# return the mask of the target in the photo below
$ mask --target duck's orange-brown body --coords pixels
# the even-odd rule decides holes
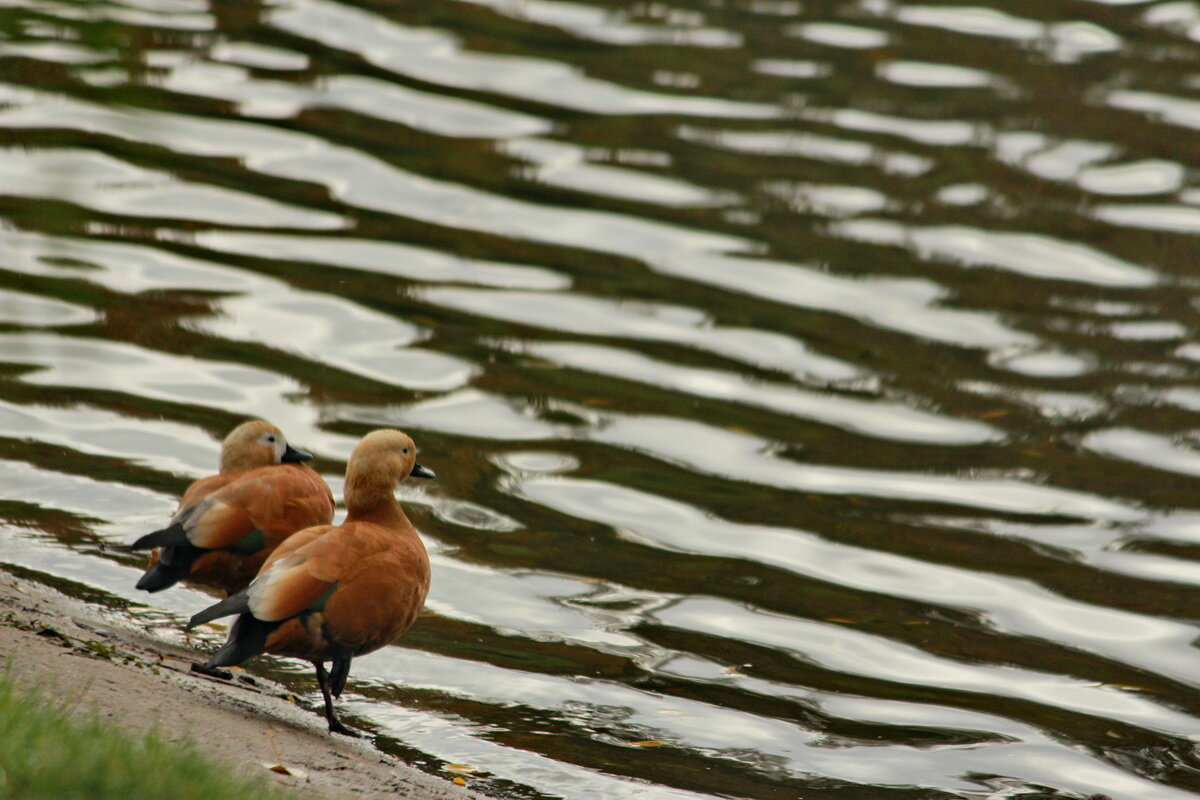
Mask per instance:
[[[225,646],[200,670],[213,672],[215,667],[236,664],[261,651],[313,661],[326,703],[326,714],[331,731],[353,733],[335,718],[331,697],[341,694],[352,657],[376,650],[398,638],[419,616],[430,586],[430,564],[424,545],[392,493],[399,481],[408,476],[432,477],[432,473],[416,463],[413,441],[397,430],[380,430],[367,435],[356,448],[348,464],[346,482],[347,521],[339,526],[323,525],[302,530],[286,540],[273,552],[248,588],[192,617],[189,627],[226,615],[239,614]],[[334,662],[327,677],[324,662]]]
[[[411,626],[423,607],[430,583],[430,562],[420,540],[402,513],[373,520],[360,519],[338,526],[309,529],[288,540],[271,558],[268,565],[281,564],[278,572],[273,572],[257,598],[251,590],[252,606],[256,617],[266,620],[286,619],[267,639],[265,652],[311,660],[331,660],[344,650],[355,656],[369,653],[392,642]],[[321,610],[299,615],[336,587]]]
[[[318,473],[298,461],[311,457],[288,446],[279,430],[260,420],[242,424],[226,438],[222,451],[220,474],[196,481],[189,487],[168,527],[138,539],[133,548],[155,547],[147,570],[137,587],[156,592],[184,579],[233,593],[246,587],[276,547],[299,529],[331,522],[334,510],[333,494]]]
[[[272,552],[295,532],[316,525],[330,523],[334,512],[334,499],[328,486],[316,471],[305,464],[281,464],[227,475],[213,476],[193,484],[181,502],[181,509],[189,508],[206,499],[215,501],[187,538],[192,544],[206,550],[192,565],[187,580],[233,593],[245,588],[256,575]]]

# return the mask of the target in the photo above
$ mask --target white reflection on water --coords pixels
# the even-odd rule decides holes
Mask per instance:
[[[300,71],[308,68],[311,62],[308,56],[296,51],[249,41],[218,41],[209,50],[209,56],[215,60],[261,69],[285,71]]]
[[[94,321],[98,314],[92,309],[55,299],[32,294],[5,289],[0,289],[0,323],[34,327],[50,327],[83,324]]]
[[[854,109],[830,109],[811,107],[801,112],[805,119],[826,122],[849,130],[900,137],[924,144],[938,146],[958,146],[970,144],[982,135],[980,126],[960,120],[930,120],[901,117]]]
[[[302,86],[295,83],[252,78],[247,70],[238,66],[188,61],[174,68],[164,82],[165,86],[178,92],[224,99],[238,103],[242,114],[249,117],[292,118],[306,109],[337,108],[396,123],[443,136],[500,138],[547,133],[552,128],[548,121],[532,116],[455,98],[424,92],[363,76],[341,75],[324,78],[312,86]]]
[[[862,283],[807,269],[801,265],[718,256],[715,252],[746,249],[750,243],[733,237],[709,234],[621,215],[573,209],[569,211],[523,203],[451,184],[420,178],[347,149],[318,144],[318,140],[253,126],[205,123],[200,129],[181,119],[154,118],[155,125],[145,126],[107,110],[71,108],[73,114],[79,114],[100,130],[141,137],[167,123],[161,134],[188,133],[200,151],[242,155],[266,172],[325,183],[344,199],[369,207],[471,229],[492,228],[495,232],[646,259],[653,267],[664,273],[819,308],[866,317],[874,322],[932,338],[970,344],[1004,345],[1029,341],[1028,336],[1004,330],[985,315],[931,307],[929,302],[941,293],[936,286],[912,280]],[[224,233],[209,240],[220,243],[238,240]],[[10,120],[9,124],[32,124],[34,117],[27,122]],[[346,263],[344,255],[331,263]]]
[[[444,86],[476,89],[596,114],[682,114],[708,117],[769,118],[780,116],[780,110],[773,105],[737,102],[723,99],[659,94],[629,88],[585,76],[581,69],[564,63],[525,56],[491,54],[464,49],[456,38],[436,29],[407,27],[369,13],[323,0],[293,0],[271,12],[270,23],[284,31],[359,54],[364,60],[399,74]]]
[[[1083,438],[1082,445],[1105,456],[1127,460],[1156,469],[1192,476],[1200,476],[1200,451],[1182,446],[1180,442],[1169,437],[1129,428],[1111,428],[1091,432]]]
[[[519,171],[525,179],[584,193],[672,207],[701,207],[730,204],[737,199],[681,180],[618,166],[589,163],[586,150],[577,146],[553,140],[524,138],[503,142],[498,149],[505,154],[530,162],[532,167]]]
[[[550,795],[567,798],[582,797],[598,800],[625,800],[632,796],[649,800],[707,800],[712,794],[687,791],[636,779],[627,779],[598,770],[580,766],[563,759],[544,756],[527,748],[510,747],[490,740],[484,725],[477,730],[458,719],[449,719],[394,704],[376,704],[362,710],[376,725],[408,746],[420,751],[438,753],[445,762],[486,766],[487,772],[522,785],[531,786]],[[374,657],[355,661],[356,670]],[[442,668],[457,669],[458,663],[442,663]],[[502,681],[509,676],[500,674],[493,677]]]
[[[921,410],[904,403],[842,396],[826,391],[808,390],[788,385],[754,381],[734,372],[683,366],[617,348],[578,343],[533,343],[524,347],[527,352],[571,367],[719,400],[755,406],[803,418],[812,419],[881,438],[947,445],[976,444],[997,439],[1001,433],[983,423],[958,419]]]
[[[183,181],[165,172],[148,170],[97,152],[83,149],[28,150],[8,148],[0,150],[0,191],[9,196],[59,200],[105,212],[135,217],[174,218],[238,225],[326,230],[347,227],[351,222],[339,215],[290,206],[253,195],[214,186]]]
[[[1108,204],[1095,207],[1093,211],[1095,218],[1103,222],[1124,227],[1132,227],[1155,231],[1169,231],[1183,233],[1200,233],[1200,208],[1174,204]]]
[[[799,377],[813,377],[825,380],[843,380],[860,377],[862,373],[852,365],[811,351],[801,341],[785,335],[754,328],[734,328],[714,324],[708,315],[696,309],[662,303],[624,301],[574,294],[433,288],[419,290],[419,296],[428,302],[478,315],[559,331],[683,344],[753,365],[780,370]]]
[[[964,711],[948,707],[819,692],[740,677],[735,673],[717,680],[775,697],[802,697],[838,717],[900,726],[923,725],[939,730],[974,731],[989,738],[997,732],[1005,739],[933,748],[869,745],[826,735],[818,737],[803,729],[749,714],[733,720],[718,707],[678,698],[633,691],[616,683],[592,680],[576,681],[406,650],[401,657],[368,657],[360,663],[381,679],[465,697],[491,697],[495,703],[512,702],[566,716],[578,715],[580,725],[593,724],[589,713],[609,727],[617,727],[629,739],[659,737],[699,749],[710,757],[749,761],[762,768],[762,757],[781,759],[782,764],[801,775],[819,766],[820,773],[855,782],[893,782],[900,776],[911,785],[977,790],[980,786],[964,776],[980,773],[1016,774],[1039,784],[1070,774],[1072,787],[1081,792],[1119,786],[1156,795],[1159,786],[1095,763],[1057,742],[1037,728],[999,716]],[[486,763],[477,740],[457,735],[451,727],[410,712],[401,713],[363,708],[363,712],[387,726],[389,731],[415,744],[420,736],[434,735],[441,747],[458,762],[499,764],[499,775],[509,775],[537,754],[509,752],[502,745],[490,745]],[[535,760],[533,773],[521,778],[540,788],[562,792],[571,786],[572,772],[540,774]],[[608,777],[597,792],[622,789],[619,783]],[[667,659],[660,670],[671,675],[676,662]],[[649,796],[657,797],[656,790],[648,787]],[[730,749],[730,741],[744,744]]]
[[[977,664],[940,657],[913,646],[843,626],[811,621],[743,607],[726,600],[691,596],[653,614],[663,625],[756,643],[785,651],[824,668],[890,682],[911,683],[1023,699],[1084,714],[1115,718],[1156,730],[1172,731],[1187,737],[1200,737],[1200,721],[1188,714],[1181,713],[1132,693],[1072,678],[1011,667]]]
[[[909,334],[922,339],[968,347],[1000,348],[1033,345],[1037,337],[1005,325],[995,314],[942,306],[938,301],[946,295],[946,290],[934,282],[922,279],[870,277],[856,279],[836,275],[803,265],[764,259],[698,254],[665,257],[653,265],[657,271],[770,301],[841,314],[866,321],[883,329]]]
[[[1015,16],[999,10],[975,6],[941,6],[903,5],[898,7],[895,16],[897,20],[908,24],[946,29],[958,33],[1000,39],[1015,40],[1044,47],[1056,61],[1071,62],[1093,54],[1117,51],[1124,45],[1121,37],[1095,23],[1083,21],[1069,21],[1046,23]]]
[[[446,391],[465,385],[478,369],[471,364],[451,356],[406,346],[427,337],[426,332],[391,315],[372,311],[345,300],[322,293],[304,292],[280,286],[270,292],[262,291],[221,301],[218,316],[193,320],[188,326],[215,336],[263,344],[384,383],[413,389]]]
[[[543,440],[567,436],[569,428],[544,422],[523,411],[516,403],[500,397],[469,388],[406,406],[375,407],[367,406],[341,405],[336,408],[338,417],[370,424],[435,430],[473,438],[507,440]]]
[[[1140,519],[1143,515],[1130,505],[1085,493],[1011,479],[975,479],[952,476],[810,464],[771,455],[772,443],[754,436],[723,430],[690,420],[665,417],[613,416],[589,435],[593,440],[636,450],[706,474],[798,491],[837,494],[859,494],[915,502],[949,503],[979,509],[1021,514],[1077,516],[1086,519],[1129,521]]]
[[[216,472],[219,455],[219,444],[192,427],[162,420],[133,420],[115,412],[83,406],[73,407],[26,406],[0,401],[0,436],[50,443],[79,452],[104,456],[196,478]]]
[[[845,164],[876,167],[887,173],[914,176],[923,174],[933,169],[934,161],[911,153],[882,149],[873,144],[843,137],[834,137],[803,130],[773,130],[761,131],[721,130],[688,125],[679,127],[678,136],[686,141],[703,143],[708,146],[739,152],[779,157],[790,156],[837,164]]]
[[[538,478],[516,481],[513,490],[521,496],[570,515],[608,525],[633,541],[673,551],[740,559],[775,566],[814,580],[951,608],[980,612],[993,629],[1058,642],[1147,667],[1187,680],[1199,657],[1190,646],[1194,633],[1189,626],[1082,603],[1065,598],[1020,578],[1014,579],[831,542],[799,529],[743,524],[723,520],[687,504],[609,483],[565,478]],[[1101,566],[1112,565],[1129,575],[1121,558],[1108,559],[1092,547],[1088,560]],[[1081,530],[1091,540],[1103,540],[1103,536],[1091,528]],[[1128,651],[1135,644],[1139,652]]]
[[[887,32],[875,29],[839,23],[825,22],[810,22],[788,27],[787,34],[815,43],[832,47],[859,50],[879,48],[888,44],[890,38]]]
[[[1144,195],[1174,192],[1183,188],[1187,170],[1179,163],[1157,159],[1120,164],[1088,167],[1081,171],[1078,178],[1079,185],[1086,190],[1105,195]]]
[[[521,289],[564,289],[572,285],[569,277],[544,268],[457,257],[449,253],[393,242],[340,237],[327,237],[235,231],[209,231],[190,236],[189,240],[220,253],[229,253],[360,270],[423,282],[473,285]]]
[[[230,362],[211,361],[159,352],[128,344],[96,339],[71,338],[46,334],[0,334],[0,361],[30,365],[38,368],[20,379],[31,384],[113,392],[186,405],[197,405],[253,417],[267,418],[286,431],[311,429],[317,417],[316,409],[289,398],[302,397],[302,389],[296,382],[279,374]]]
[[[908,24],[948,29],[958,33],[1007,39],[1035,40],[1044,35],[1045,29],[1043,24],[990,8],[962,6],[931,6],[907,4],[897,7],[895,15],[898,20]]]
[[[872,219],[840,222],[830,228],[834,233],[855,240],[910,248],[923,258],[942,260],[968,267],[987,266],[1033,277],[1086,283],[1099,286],[1144,287],[1154,285],[1160,279],[1155,272],[1082,243],[1059,240],[1045,235],[986,230],[964,226],[907,226],[889,221]]]
[[[98,521],[92,530],[99,535],[119,541],[125,526],[153,519],[158,522],[169,519],[175,508],[175,500],[145,489],[42,468],[31,464],[0,459],[0,499],[32,504],[49,511],[63,511],[81,518]]]
[[[883,79],[903,85],[940,89],[951,88],[978,88],[999,84],[999,78],[994,74],[980,70],[949,64],[897,60],[882,63],[876,69],[876,73]]]
[[[629,21],[630,11],[612,10],[583,3],[567,2],[563,0],[461,0],[492,8],[497,12],[521,20],[555,27],[581,38],[617,45],[637,45],[660,44],[709,48],[733,48],[742,45],[743,37],[735,31],[705,26],[703,13],[695,11],[656,5],[636,10],[640,16],[655,17],[658,24]]]

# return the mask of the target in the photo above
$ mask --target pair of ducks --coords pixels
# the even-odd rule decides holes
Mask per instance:
[[[261,652],[301,658],[314,663],[330,732],[360,736],[337,719],[332,702],[344,689],[352,658],[381,648],[403,633],[420,614],[430,585],[430,564],[423,544],[395,498],[394,489],[406,477],[434,478],[434,473],[416,462],[416,449],[410,437],[395,429],[376,430],[363,437],[349,459],[345,483],[346,521],[333,527],[334,500],[330,490],[318,473],[305,464],[312,456],[290,446],[277,427],[256,419],[239,425],[223,441],[219,474],[191,484],[167,527],[138,538],[131,549],[156,549],[137,587],[154,593],[185,579],[223,590],[228,597],[191,617],[187,629],[221,617],[237,615],[226,644],[196,671],[222,676],[218,667],[236,665]]]

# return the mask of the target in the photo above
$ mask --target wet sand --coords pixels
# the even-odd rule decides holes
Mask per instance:
[[[190,664],[198,654],[155,639],[104,615],[95,608],[49,588],[0,570],[0,656],[17,682],[39,686],[79,714],[97,713],[138,735],[157,729],[167,740],[192,742],[209,757],[245,774],[263,776],[305,798],[335,799],[383,796],[421,800],[482,800],[483,796],[458,785],[421,772],[376,749],[369,741],[328,734],[322,714],[300,707],[286,688],[258,676],[239,672],[231,683],[191,673]],[[268,769],[281,763],[286,775]]]

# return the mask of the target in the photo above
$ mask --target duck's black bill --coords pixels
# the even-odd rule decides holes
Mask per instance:
[[[286,447],[280,461],[286,463],[295,463],[309,461],[314,457],[309,453],[293,448],[289,443]]]
[[[409,476],[429,479],[436,478],[436,474],[431,470],[415,462],[413,468]]]

